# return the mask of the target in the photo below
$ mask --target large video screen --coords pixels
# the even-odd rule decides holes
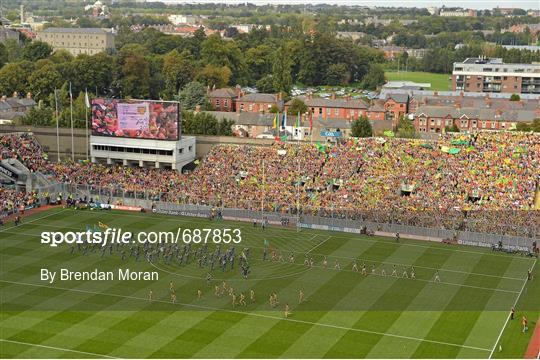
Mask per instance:
[[[170,102],[135,100],[123,100],[98,98],[92,100],[92,135],[99,136],[106,136],[163,140],[179,140],[179,108],[178,103]]]

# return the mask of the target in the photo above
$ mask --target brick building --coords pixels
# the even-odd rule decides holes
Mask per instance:
[[[452,105],[440,106],[426,105],[418,108],[414,117],[414,125],[417,131],[422,132],[426,132],[439,133],[444,132],[445,127],[450,127],[454,125],[462,132],[479,131],[491,131],[510,130],[515,129],[518,122],[530,123],[536,118],[540,116],[540,109],[513,109],[491,108],[469,107],[461,107],[459,103]]]
[[[236,100],[236,112],[247,112],[264,113],[268,113],[273,106],[280,108],[282,107],[282,102],[277,94],[255,93],[240,95]]]
[[[351,99],[349,98],[337,99],[332,95],[331,99],[309,96],[301,96],[297,98],[305,103],[314,118],[329,119],[353,120],[363,115],[367,116],[367,112],[369,105],[364,101],[360,99]],[[284,105],[287,112],[290,102]]]
[[[390,94],[386,99],[384,103],[384,108],[387,115],[387,118],[391,120],[394,126],[396,126],[398,122],[400,117],[408,113],[409,96],[406,94]]]
[[[238,87],[236,88],[222,88],[209,91],[207,97],[212,107],[216,111],[221,111],[236,112],[236,101],[241,93],[241,91]]]

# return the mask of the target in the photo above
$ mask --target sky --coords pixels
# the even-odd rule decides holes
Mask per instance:
[[[431,6],[441,7],[444,5],[447,7],[459,7],[479,9],[490,9],[496,7],[512,7],[528,9],[540,9],[540,0],[475,0],[473,1],[459,0],[382,0],[294,0],[248,0],[249,3],[253,3],[259,5],[270,4],[311,4],[324,3],[342,5],[386,6],[430,7]],[[158,0],[167,3],[228,3],[233,4],[244,3],[247,1],[237,0]]]

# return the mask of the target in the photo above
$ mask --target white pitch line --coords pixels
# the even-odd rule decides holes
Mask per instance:
[[[332,238],[332,236],[328,236],[325,240],[322,241],[318,244],[313,247],[309,250],[306,252],[309,253],[317,248],[323,244],[331,238]]]
[[[231,313],[276,320],[305,324],[322,327],[364,333],[409,340],[419,342],[424,342],[461,348],[466,348],[481,351],[489,352],[489,349],[454,343],[426,339],[409,336],[374,331],[329,324],[295,319],[250,312],[245,312],[194,304],[178,302],[174,304],[168,301],[160,300],[155,299],[154,302],[169,304],[174,305],[178,305],[212,311],[221,311]],[[13,284],[55,289],[59,290],[99,295],[144,301],[148,303],[149,299],[133,296],[129,296],[117,294],[90,291],[86,290],[59,287],[37,284],[0,280],[0,282]]]
[[[67,209],[63,209],[63,210],[37,218],[24,222],[22,222],[18,225],[17,226],[15,225],[1,229],[0,228],[0,232],[4,232],[13,228],[27,224],[32,223],[36,221],[44,219],[54,215],[59,214],[63,212],[67,211]]]
[[[510,319],[510,313],[508,313],[504,324],[499,334],[491,351],[489,357],[489,359],[491,359],[496,348],[496,347],[500,340],[508,323]],[[528,281],[528,278],[525,278],[521,289],[519,292],[517,297],[514,302],[513,307],[515,308]],[[534,269],[537,259],[535,259],[531,269]]]
[[[482,255],[504,257],[509,257],[513,255],[489,252],[467,250],[452,248],[451,244],[447,247],[439,247],[410,243],[396,243],[393,241],[387,241],[373,240],[363,237],[361,238],[353,238],[356,240],[375,243],[388,244],[392,244],[396,246],[405,246],[423,248],[434,250],[449,251],[453,252],[468,253],[478,255]],[[115,212],[114,215],[116,216],[140,218],[148,218],[148,216],[153,216],[157,215],[162,218],[191,218],[189,217],[161,214],[155,214],[139,215],[128,213],[119,213]],[[329,231],[333,233],[332,237],[342,239],[350,239],[350,234],[346,234],[342,232]],[[273,232],[277,233],[281,232],[292,229],[288,228],[281,228],[277,226],[271,226],[264,231],[271,232],[274,230],[280,230]],[[193,221],[173,220],[169,221],[177,221],[189,223]],[[516,259],[523,260],[529,260],[523,257],[515,257]],[[246,223],[248,221],[235,221],[229,220],[232,222]],[[438,242],[431,242],[435,244],[441,244]],[[243,229],[244,231],[248,230],[247,225],[245,225],[247,229]]]
[[[509,277],[490,274],[471,272],[442,268],[436,268],[412,264],[406,264],[391,262],[384,262],[354,257],[348,257],[331,255],[331,258],[340,259],[361,261],[378,264],[395,265],[403,267],[409,267],[413,266],[420,269],[437,270],[441,272],[446,272],[471,275],[490,277],[499,279],[503,279],[520,281],[524,280],[521,278]],[[19,235],[34,236],[39,237],[41,234],[37,234],[22,232],[13,232],[3,231],[7,234]],[[54,225],[45,225],[41,224],[40,226],[53,227],[53,228],[66,229],[80,230],[80,228]],[[309,253],[330,238],[327,239],[316,245],[306,253]],[[464,285],[461,286],[483,289],[490,289],[492,288],[479,287]],[[313,253],[310,255],[323,256],[327,256],[327,254],[317,253]],[[256,246],[249,246],[252,248],[264,249],[264,247]],[[453,283],[444,283],[442,284],[453,285],[462,285]],[[504,291],[506,290],[492,289],[498,291]],[[301,251],[293,251],[296,253],[301,253]],[[518,291],[509,291],[511,292],[518,293]],[[302,264],[294,264],[299,266]],[[19,226],[25,225],[23,223]],[[316,267],[323,267],[319,266],[313,266]],[[346,269],[341,271],[347,271]]]
[[[17,344],[36,347],[48,349],[57,350],[82,354],[95,356],[99,358],[100,358],[120,359],[119,358],[110,356],[103,354],[101,354],[70,349],[58,347],[50,346],[39,344],[23,342],[5,339],[0,339],[0,342],[12,343]]]

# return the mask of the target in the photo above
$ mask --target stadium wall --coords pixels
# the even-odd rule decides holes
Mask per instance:
[[[0,133],[23,132],[32,132],[44,150],[48,155],[51,161],[57,161],[57,149],[56,128],[52,127],[22,126],[12,125],[0,125]],[[196,137],[196,158],[202,159],[210,150],[212,146],[220,144],[242,145],[269,146],[273,144],[275,140],[267,139],[260,139],[225,136],[210,136],[202,135]],[[71,130],[68,128],[59,128],[60,148],[60,156],[62,160],[71,158]],[[86,158],[86,135],[84,129],[74,129],[75,156],[78,160]]]

